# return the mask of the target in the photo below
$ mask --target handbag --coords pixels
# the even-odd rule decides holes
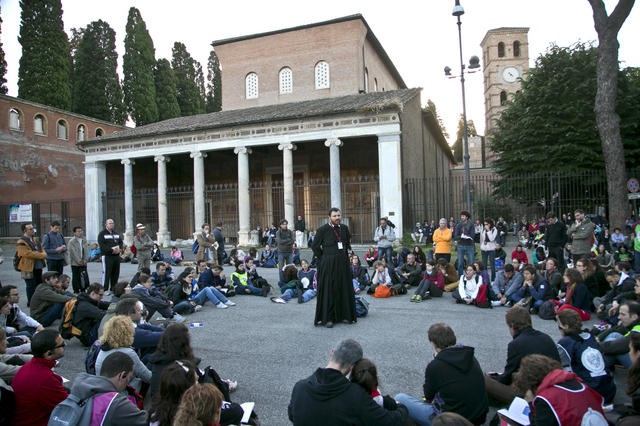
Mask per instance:
[[[374,297],[379,298],[387,298],[391,296],[391,292],[390,288],[385,285],[381,284],[376,287],[376,288],[373,294]]]

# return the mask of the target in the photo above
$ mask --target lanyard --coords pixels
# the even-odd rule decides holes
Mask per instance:
[[[342,242],[340,236],[338,232],[336,232],[335,227],[336,226],[331,225],[333,231],[338,240],[338,242]]]

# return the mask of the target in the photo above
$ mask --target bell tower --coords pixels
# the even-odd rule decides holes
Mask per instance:
[[[495,121],[500,115],[509,96],[519,90],[521,86],[520,78],[525,78],[529,67],[528,34],[529,28],[521,28],[503,27],[489,30],[480,44],[483,52],[484,95],[485,101],[485,134],[487,143],[486,160],[489,167],[495,158],[494,154],[491,150],[491,144],[492,134],[496,127]]]

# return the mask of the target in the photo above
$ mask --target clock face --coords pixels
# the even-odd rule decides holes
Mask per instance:
[[[510,83],[514,83],[520,76],[520,72],[518,68],[511,66],[509,67],[505,67],[502,72],[502,77],[505,82]]]

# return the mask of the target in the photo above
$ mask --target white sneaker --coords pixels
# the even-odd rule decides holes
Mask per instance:
[[[492,301],[491,304],[493,307],[498,307],[503,305],[501,303],[498,299],[498,301]]]
[[[197,312],[201,310],[202,309],[202,305],[197,305],[194,307],[194,311]]]
[[[182,316],[181,315],[176,313],[170,320],[170,322],[180,323],[185,321],[186,319]]]
[[[233,302],[229,300],[226,302],[223,303],[230,307],[232,306],[236,306],[236,303]]]
[[[216,307],[220,309],[227,309],[228,307],[227,305],[221,302],[217,304]]]

